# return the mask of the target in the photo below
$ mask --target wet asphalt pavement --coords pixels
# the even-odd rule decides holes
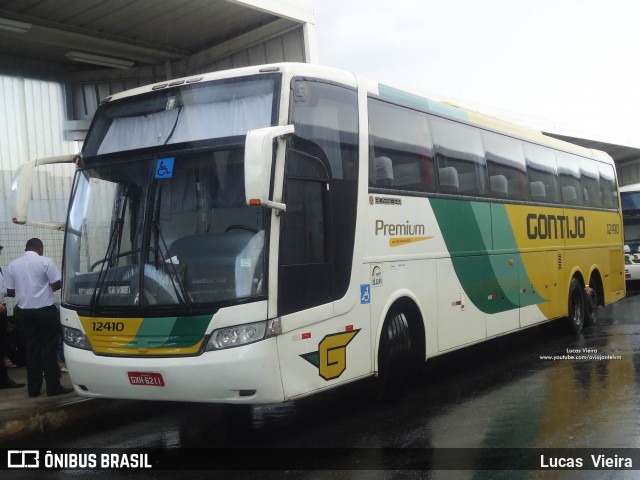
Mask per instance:
[[[580,335],[571,334],[562,322],[554,322],[430,360],[399,403],[381,404],[374,400],[371,382],[366,381],[283,405],[248,408],[177,403],[150,406],[148,418],[106,418],[80,429],[26,439],[22,448],[98,448],[165,449],[170,452],[188,452],[175,461],[187,469],[191,460],[213,471],[166,472],[152,471],[129,472],[124,478],[500,478],[598,478],[640,478],[640,437],[640,296],[632,296],[601,310],[597,325],[583,330]],[[589,467],[591,454],[625,458],[633,455],[633,470],[588,470],[540,469],[540,453],[547,455],[547,463],[559,456],[582,458]],[[523,452],[519,449],[541,449],[525,457],[524,464],[539,463],[526,470],[516,460],[514,470],[490,470],[503,462],[507,464]],[[258,468],[269,457],[277,470],[247,473],[243,468]],[[72,474],[114,478],[114,471],[72,472]],[[9,478],[37,478],[34,472],[15,472]],[[69,471],[45,472],[49,478],[68,478]],[[242,466],[233,472],[218,469],[224,465]],[[485,462],[487,449],[491,449],[493,460]],[[301,471],[306,462],[317,471]],[[457,460],[465,471],[453,471]]]

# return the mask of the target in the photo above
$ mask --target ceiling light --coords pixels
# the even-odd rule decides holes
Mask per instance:
[[[3,18],[0,18],[0,30],[6,31],[14,33],[26,33],[32,26],[32,24]]]
[[[124,69],[132,67],[135,63],[132,61],[109,57],[76,51],[68,51],[65,55],[68,59],[73,61],[115,68]]]

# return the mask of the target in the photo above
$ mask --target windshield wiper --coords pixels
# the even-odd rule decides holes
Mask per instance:
[[[107,276],[107,273],[117,256],[116,253],[118,243],[119,244],[118,240],[121,236],[124,224],[124,219],[120,218],[114,222],[105,257],[102,261],[102,265],[96,283],[89,305],[92,312],[99,304],[100,297],[102,293],[102,288]],[[124,207],[122,210],[122,217],[124,216]]]
[[[171,272],[168,275],[177,298],[181,304],[190,309],[192,305],[191,300],[187,294],[182,283],[178,272],[173,260],[169,255],[169,251],[161,231],[160,220],[160,210],[162,195],[162,186],[160,186],[157,197],[151,226],[153,231],[154,239],[154,253],[156,270],[161,270],[162,266],[170,265]]]

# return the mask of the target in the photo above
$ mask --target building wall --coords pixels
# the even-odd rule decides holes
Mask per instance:
[[[0,76],[0,159],[0,245],[4,246],[0,262],[0,266],[5,266],[12,260],[23,254],[26,241],[33,237],[41,238],[45,245],[45,254],[54,259],[57,265],[61,265],[63,242],[63,233],[53,230],[21,226],[12,224],[13,208],[12,182],[19,166],[25,162],[40,157],[76,153],[80,146],[75,142],[66,141],[63,136],[64,114],[63,87],[59,83],[4,76]],[[61,168],[47,167],[34,178],[33,199],[30,205],[30,217],[44,221],[63,222],[72,184],[73,166],[67,165]],[[10,300],[8,304],[11,313],[13,304]]]
[[[636,183],[640,183],[640,160],[635,160],[626,164],[622,165],[618,165],[618,178],[620,186],[632,184]]]
[[[253,65],[257,65],[284,62],[306,62],[304,47],[304,32],[302,26],[296,29],[252,46],[248,48],[244,48],[232,54],[207,64],[199,68],[195,71],[189,72],[189,74],[223,70],[233,68],[238,68]]]

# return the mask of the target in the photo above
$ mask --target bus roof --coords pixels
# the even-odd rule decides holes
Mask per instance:
[[[601,161],[613,165],[613,160],[607,153],[597,150],[589,149],[545,135],[539,131],[502,120],[492,116],[469,110],[448,102],[434,100],[424,96],[379,83],[374,82],[349,72],[329,67],[306,63],[290,63],[270,64],[199,74],[152,84],[114,94],[104,99],[102,103],[110,101],[182,85],[200,83],[238,76],[245,76],[273,72],[282,72],[292,76],[302,76],[317,77],[341,83],[348,86],[365,88],[368,93],[383,99],[425,112],[463,122],[525,140]]]
[[[606,153],[598,150],[590,149],[545,135],[540,131],[522,126],[488,115],[467,109],[446,101],[436,101],[420,95],[407,92],[379,83],[377,93],[381,99],[403,104],[408,107],[471,124],[485,129],[494,131],[525,140],[601,161],[610,164],[614,163],[612,158]]]

